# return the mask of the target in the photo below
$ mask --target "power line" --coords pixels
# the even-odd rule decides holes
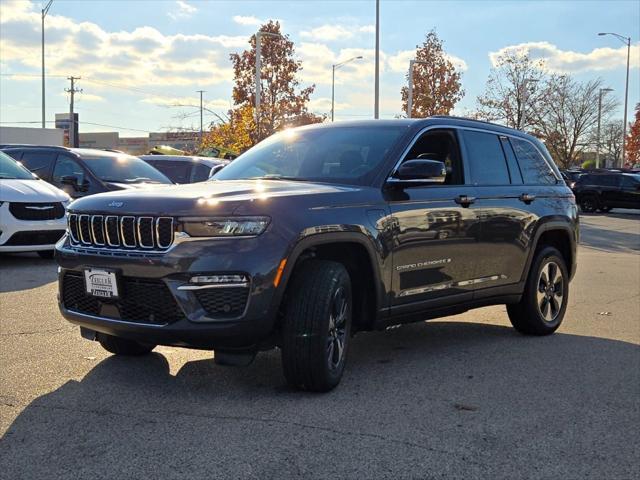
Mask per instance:
[[[84,125],[99,126],[130,131],[134,131],[147,133],[151,133],[151,131],[120,126],[110,125],[91,122],[82,121],[83,126]],[[0,124],[37,124],[42,123],[39,121],[0,121]],[[55,121],[46,121],[46,123],[55,123]]]

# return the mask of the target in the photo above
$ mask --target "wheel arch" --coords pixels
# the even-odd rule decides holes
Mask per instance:
[[[567,220],[549,220],[544,222],[538,227],[527,262],[527,267],[524,274],[527,275],[531,267],[534,258],[537,251],[544,245],[552,246],[559,250],[565,261],[571,280],[575,274],[576,266],[577,244],[579,240],[578,227],[573,225]]]
[[[350,232],[337,232],[313,235],[299,240],[287,256],[287,261],[275,297],[275,306],[279,308],[285,296],[296,267],[309,258],[315,258],[336,261],[343,264],[349,273],[352,283],[354,295],[354,325],[357,330],[368,330],[372,329],[381,310],[384,296],[384,289],[377,252],[372,241],[364,233]]]

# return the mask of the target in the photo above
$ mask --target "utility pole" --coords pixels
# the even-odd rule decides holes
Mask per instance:
[[[600,168],[600,164],[601,132],[601,124],[602,102],[603,94],[613,90],[609,88],[600,88],[599,91],[598,114],[597,127],[597,135],[596,142],[597,140],[596,151],[596,168]]]
[[[374,118],[377,119],[379,118],[379,0],[376,0],[376,20],[375,43],[375,66],[374,107]]]
[[[52,4],[53,0],[49,0],[45,7],[41,11],[41,31],[42,39],[41,46],[42,52],[42,57],[41,59],[42,63],[41,67],[42,71],[41,79],[42,83],[42,105],[41,109],[42,121],[42,128],[45,128],[46,123],[45,116],[46,116],[45,111],[45,18]]]
[[[201,90],[196,91],[200,94],[200,133],[199,138],[200,148],[202,148],[203,134],[203,93],[206,91]]]
[[[614,36],[624,43],[627,47],[626,77],[625,88],[624,114],[623,121],[622,155],[620,162],[620,167],[624,166],[626,158],[626,152],[627,116],[628,99],[629,79],[630,58],[631,38],[616,33],[608,32],[601,32],[597,35],[602,36],[610,35]]]
[[[76,147],[76,134],[75,130],[74,105],[74,94],[82,91],[82,89],[75,89],[75,81],[82,78],[71,76],[66,78],[70,81],[70,88],[64,90],[70,94],[70,103],[69,126],[69,146],[72,148]]]

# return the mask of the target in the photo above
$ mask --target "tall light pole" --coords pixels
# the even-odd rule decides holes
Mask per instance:
[[[334,117],[335,87],[335,71],[346,64],[356,60],[362,59],[362,56],[356,56],[337,64],[332,65],[332,84],[331,107],[331,121],[334,122]]]
[[[41,29],[42,41],[41,45],[42,51],[42,93],[42,105],[41,109],[42,121],[42,128],[45,128],[45,66],[45,18],[52,4],[53,0],[49,0],[45,7],[41,11]]]
[[[375,38],[375,69],[374,102],[374,118],[377,119],[379,118],[379,30],[379,0],[376,0],[376,15]]]
[[[202,148],[203,134],[203,93],[206,92],[202,90],[198,90],[197,93],[199,93],[200,97],[200,129],[199,138],[200,148]]]
[[[409,65],[409,79],[407,105],[407,117],[412,119],[413,95],[413,73],[415,64],[428,64],[428,62],[414,60],[410,60]]]
[[[275,33],[262,31],[258,31],[255,36],[256,40],[255,80],[255,107],[256,125],[259,132],[260,125],[260,112],[261,90],[261,38],[264,36],[268,36],[280,38],[283,38],[282,35]]]
[[[622,35],[616,33],[606,32],[601,32],[597,35],[602,36],[610,35],[614,36],[627,45],[627,54],[626,73],[625,96],[624,106],[623,129],[622,154],[621,161],[621,167],[624,163],[626,158],[626,141],[627,119],[628,94],[629,80],[630,52],[631,41],[631,37],[626,37]]]
[[[596,168],[600,168],[600,163],[601,131],[601,123],[602,101],[603,95],[608,92],[613,91],[611,88],[600,88],[599,91],[598,115],[597,128],[597,134],[596,143],[597,141],[596,150]]]

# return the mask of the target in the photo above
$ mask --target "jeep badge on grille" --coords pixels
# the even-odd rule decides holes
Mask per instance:
[[[108,204],[108,207],[120,208],[121,207],[124,205],[124,202],[112,201],[112,202]]]

